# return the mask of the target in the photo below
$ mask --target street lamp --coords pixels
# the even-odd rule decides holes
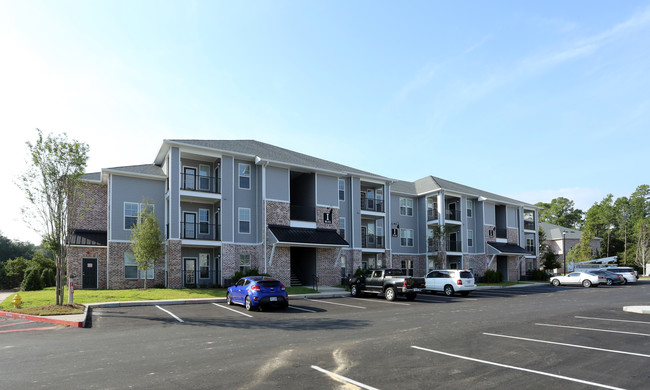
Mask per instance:
[[[563,251],[564,269],[564,275],[568,274],[567,273],[566,262],[566,243],[565,245],[566,239],[566,231],[564,231],[562,232],[563,238]]]

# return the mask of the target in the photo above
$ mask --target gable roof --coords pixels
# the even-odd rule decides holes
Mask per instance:
[[[467,195],[471,197],[483,198],[497,202],[526,207],[537,208],[537,206],[524,202],[486,191],[454,182],[434,176],[427,176],[414,182],[398,181],[391,186],[391,191],[408,195],[419,196],[439,191],[446,191],[462,195]]]
[[[167,147],[174,146],[190,146],[243,156],[250,158],[259,158],[262,160],[289,166],[312,168],[330,171],[346,175],[350,174],[362,176],[378,178],[384,180],[389,180],[388,178],[369,172],[293,151],[273,145],[254,140],[207,140],[185,139],[175,139],[171,140],[165,140],[156,160],[156,163],[161,163]]]
[[[563,240],[563,232],[566,232],[566,239],[580,240],[582,236],[582,232],[579,230],[571,228],[568,228],[546,222],[540,222],[539,224],[545,232],[547,240]],[[594,237],[594,240],[602,240],[602,238]]]

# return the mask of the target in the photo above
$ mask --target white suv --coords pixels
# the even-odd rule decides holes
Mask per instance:
[[[453,296],[455,292],[459,292],[461,295],[466,296],[472,291],[476,289],[475,279],[471,271],[467,270],[451,269],[444,270],[431,270],[425,277],[426,286],[424,291],[435,292],[442,292],[447,296]]]

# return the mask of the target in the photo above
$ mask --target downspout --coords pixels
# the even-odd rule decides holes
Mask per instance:
[[[264,273],[267,274],[267,208],[266,185],[266,168],[269,163],[269,161],[264,162],[259,156],[256,156],[255,161],[258,165],[262,162],[262,190],[263,210],[262,214],[263,220],[263,241],[262,239],[264,250]],[[273,249],[275,249],[275,243]]]
[[[109,275],[110,247],[110,243],[112,239],[111,222],[111,207],[110,207],[112,199],[112,175],[109,174],[107,181],[108,185],[107,204],[107,230],[108,234],[106,266],[106,288],[108,291],[110,280]]]

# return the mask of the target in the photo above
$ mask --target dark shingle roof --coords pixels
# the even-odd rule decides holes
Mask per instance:
[[[74,231],[74,232],[70,238],[70,245],[89,246],[107,246],[107,232],[105,231],[83,230],[79,229]]]
[[[322,159],[293,151],[273,145],[254,140],[188,140],[177,139],[173,140],[165,140],[168,142],[183,144],[208,148],[220,151],[229,152],[253,157],[257,156],[262,159],[294,166],[300,166],[320,169],[347,174],[352,174],[385,178],[379,175]]]
[[[498,254],[521,255],[531,255],[532,253],[519,246],[515,244],[510,243],[488,242],[488,254]]]
[[[297,244],[323,245],[330,246],[348,246],[349,244],[333,229],[320,229],[300,228],[277,225],[269,225],[269,228],[278,241],[282,243]]]

